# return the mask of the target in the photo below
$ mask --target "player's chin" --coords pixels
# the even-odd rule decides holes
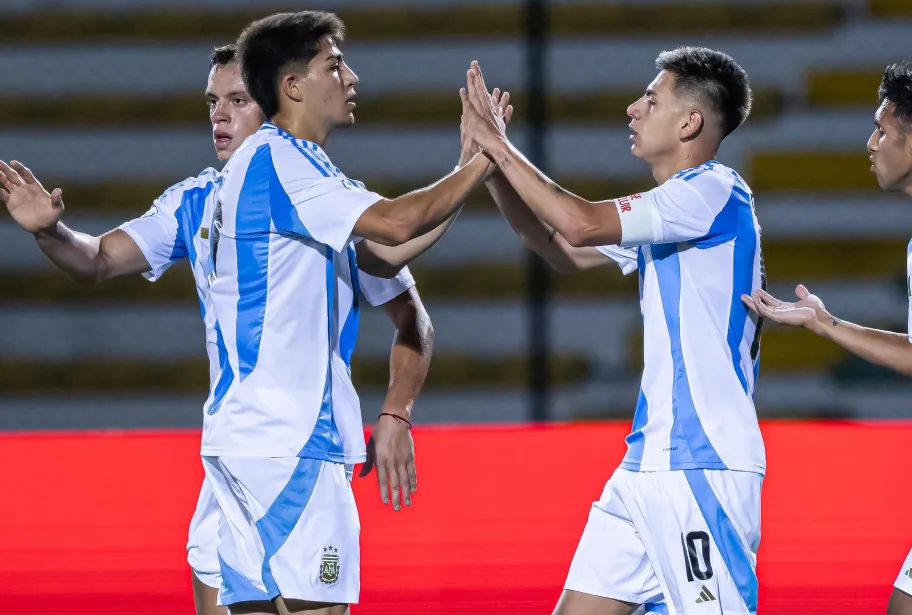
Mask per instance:
[[[220,162],[227,162],[231,156],[232,152],[229,148],[225,147],[220,147],[216,146],[216,156]]]

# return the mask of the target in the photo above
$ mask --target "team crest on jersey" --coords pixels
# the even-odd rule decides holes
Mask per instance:
[[[364,190],[363,184],[360,183],[348,178],[347,178],[342,181],[343,186],[350,190],[355,191],[360,191]]]
[[[328,584],[333,584],[337,582],[339,578],[340,568],[340,558],[338,554],[338,549],[330,545],[324,548],[320,566],[319,577],[321,583]]]

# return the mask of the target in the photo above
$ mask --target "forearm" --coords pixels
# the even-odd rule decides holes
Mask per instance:
[[[413,288],[410,293],[418,308],[412,312],[412,316],[398,323],[390,354],[390,380],[383,411],[410,418],[413,405],[426,379],[430,364],[434,341],[434,332],[429,317],[421,304]]]
[[[393,275],[417,258],[436,244],[450,228],[461,210],[461,205],[455,212],[440,225],[428,232],[397,246],[387,246],[367,240],[364,241],[365,247],[388,266]]]
[[[814,325],[809,328],[816,333],[832,341],[856,355],[872,363],[889,368],[907,375],[912,375],[912,344],[906,334],[897,333],[864,327],[838,319],[827,313],[823,313],[818,318]]]
[[[619,244],[621,239],[620,221],[612,221],[610,216],[603,216],[600,209],[606,207],[606,203],[592,203],[565,190],[544,175],[507,141],[492,153],[500,171],[519,197],[529,208],[536,218],[561,234],[572,246]]]
[[[415,191],[389,201],[390,209],[397,224],[409,231],[406,240],[410,240],[430,232],[440,225],[461,206],[475,187],[480,183],[489,167],[489,161],[479,153],[471,162],[435,183],[423,189]]]
[[[499,173],[495,173],[486,185],[497,207],[513,230],[522,240],[525,246],[543,258],[559,273],[577,269],[555,240],[555,230],[540,220],[520,197],[506,178]]]
[[[103,279],[104,260],[100,255],[100,237],[96,237],[70,229],[60,221],[55,227],[38,232],[34,235],[38,245],[47,257],[60,269],[76,280],[85,283],[93,283]]]

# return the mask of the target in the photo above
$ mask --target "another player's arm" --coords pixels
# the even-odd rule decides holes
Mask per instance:
[[[99,236],[93,236],[70,229],[60,221],[53,227],[41,230],[34,234],[39,247],[56,266],[78,282],[88,284],[96,284],[113,278],[147,272],[150,267],[139,247],[129,235],[122,230],[116,229]]]
[[[574,247],[555,229],[541,221],[517,193],[508,180],[499,173],[495,173],[486,184],[499,210],[512,228],[523,241],[526,247],[545,259],[554,270],[563,274],[605,265],[612,261],[593,247]]]
[[[854,354],[872,363],[912,376],[912,344],[908,335],[864,327],[839,319],[827,311],[822,301],[803,286],[798,286],[796,291],[799,301],[792,303],[784,302],[761,290],[756,291],[752,296],[743,296],[742,300],[752,309],[765,318],[784,324],[802,326],[822,337],[829,339]]]
[[[399,271],[428,250],[440,240],[453,223],[461,210],[461,206],[446,220],[431,231],[397,246],[390,246],[367,240],[361,241],[356,245],[359,267],[370,274],[379,277],[390,278],[396,275]]]
[[[0,161],[0,199],[4,202],[15,221],[25,230],[33,234],[40,248],[56,266],[78,281],[85,283],[96,283],[115,277],[148,271],[149,265],[136,243],[122,230],[114,230],[96,237],[70,229],[60,220],[65,209],[60,188],[48,193],[29,169],[17,161],[13,161],[10,166]]]
[[[482,182],[491,165],[489,160],[483,154],[478,154],[467,164],[427,187],[406,194],[394,199],[383,199],[375,203],[362,213],[354,227],[354,234],[383,246],[399,246],[438,227],[454,214],[468,196],[472,189]]]

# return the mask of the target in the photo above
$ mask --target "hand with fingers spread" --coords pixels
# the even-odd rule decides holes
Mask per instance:
[[[59,188],[49,194],[29,169],[17,161],[13,161],[8,165],[0,160],[0,201],[4,202],[11,215],[23,229],[34,234],[56,226],[64,211],[62,192]]]
[[[481,150],[468,128],[467,119],[468,113],[472,108],[472,104],[468,97],[466,88],[460,88],[460,95],[462,102],[461,133],[461,153],[459,163],[460,167],[468,163]],[[514,109],[510,102],[510,93],[505,90],[502,94],[499,88],[495,88],[491,96],[491,103],[503,120],[504,126],[508,125],[512,117]]]
[[[386,504],[392,501],[393,509],[398,512],[401,508],[400,501],[406,506],[411,506],[411,494],[417,490],[414,445],[407,419],[401,419],[384,412],[379,418],[372,432],[367,445],[367,459],[358,476],[365,477],[375,465],[376,468],[382,503]]]
[[[811,328],[817,325],[826,314],[825,306],[817,296],[810,293],[806,287],[799,285],[796,289],[797,302],[784,302],[774,297],[761,289],[756,290],[752,295],[742,295],[741,299],[749,308],[762,317],[781,324]]]
[[[490,156],[492,150],[507,142],[506,132],[507,110],[489,92],[485,84],[481,69],[477,61],[473,61],[467,73],[467,86],[464,93],[460,91],[463,101],[466,128],[469,134],[481,149]]]

